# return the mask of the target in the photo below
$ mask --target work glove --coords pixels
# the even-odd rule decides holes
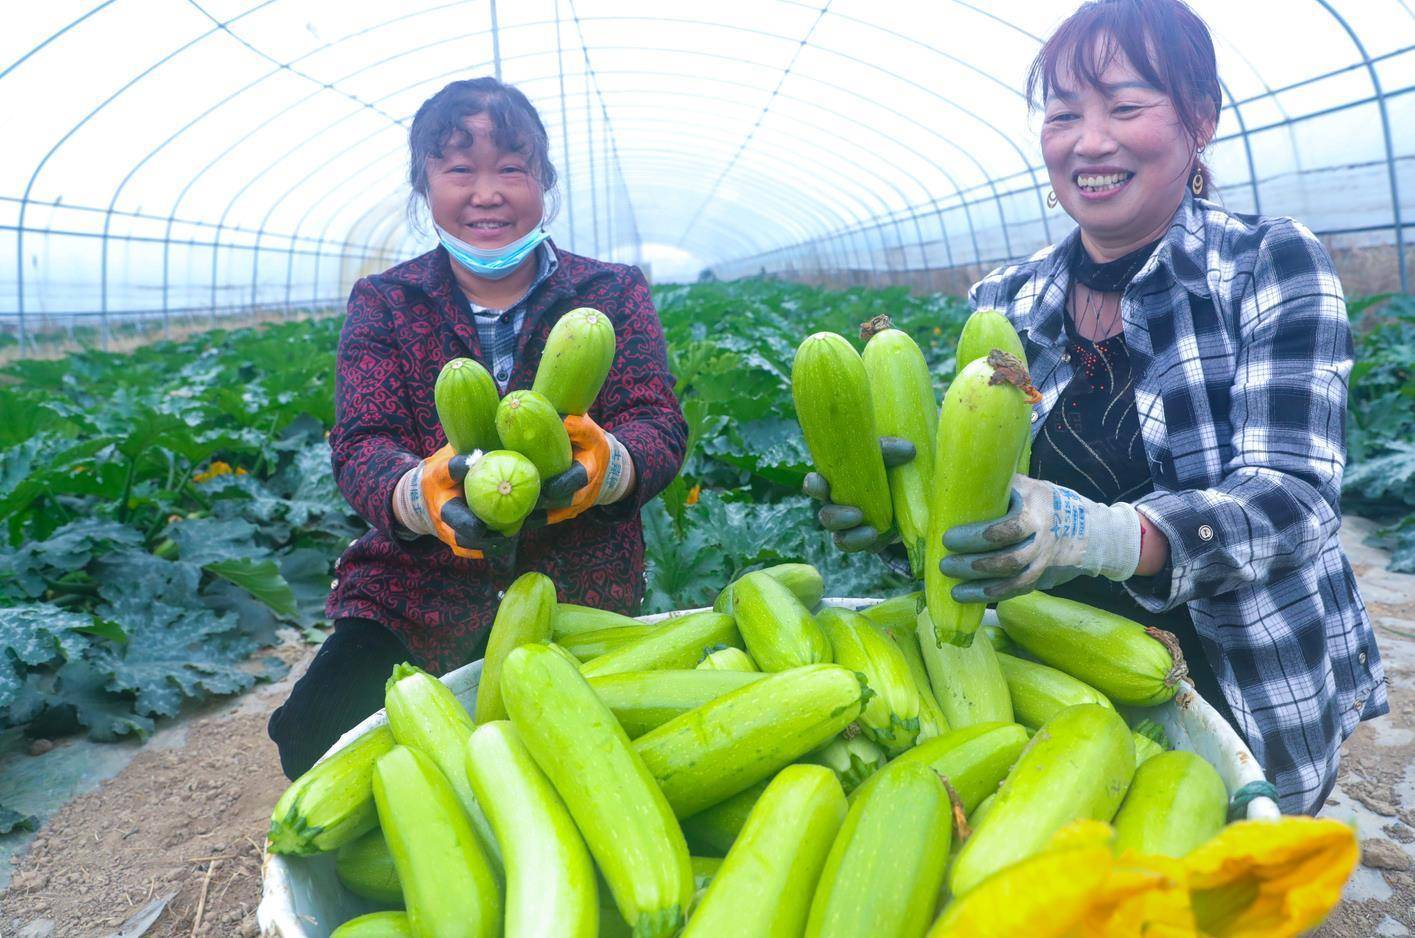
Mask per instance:
[[[806,475],[803,485],[805,495],[824,503],[817,514],[820,525],[832,533],[834,542],[840,550],[848,552],[863,551],[878,552],[898,539],[896,531],[881,532],[863,522],[863,512],[857,507],[830,502],[830,485],[823,476],[813,471]],[[891,468],[907,463],[915,457],[915,447],[906,439],[882,435],[879,439],[885,466]]]
[[[619,502],[631,492],[636,480],[634,464],[626,448],[610,433],[600,427],[589,416],[569,415],[563,421],[571,442],[573,463],[569,469],[542,481],[541,497],[537,507],[545,511],[545,524],[555,524],[575,518],[591,507]]]
[[[943,545],[950,553],[939,562],[944,575],[963,581],[953,586],[952,597],[960,603],[991,603],[1021,595],[1036,589],[1048,590],[1081,575],[1102,576],[1119,582],[1132,577],[1140,559],[1140,516],[1134,507],[1124,502],[1109,506],[1094,502],[1065,487],[1016,474],[1007,513],[999,519],[952,527],[943,534]]]
[[[483,454],[480,450],[458,455],[449,444],[423,460],[400,479],[394,491],[393,510],[396,520],[413,535],[431,535],[446,543],[456,556],[471,559],[485,559],[504,566],[515,557],[516,538],[506,536],[487,527],[471,510],[465,498],[463,482],[469,470]]]

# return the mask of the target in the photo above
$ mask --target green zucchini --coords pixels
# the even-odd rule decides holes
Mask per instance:
[[[593,308],[581,307],[563,314],[550,330],[535,377],[532,389],[546,398],[560,415],[582,415],[587,413],[599,394],[612,366],[616,349],[614,325],[607,315]]]
[[[507,715],[501,698],[500,677],[502,664],[511,651],[520,645],[548,641],[551,637],[551,626],[556,610],[556,589],[552,580],[540,573],[528,572],[518,577],[506,590],[499,604],[489,636],[475,702],[475,720],[479,723],[505,719]]]
[[[839,735],[822,747],[806,755],[802,760],[828,768],[835,772],[841,787],[847,795],[886,764],[887,759],[885,750],[860,732],[857,724],[851,724]]]
[[[694,815],[682,819],[682,829],[695,850],[724,857],[740,831],[756,802],[771,780],[767,778],[762,780],[733,796]]]
[[[914,631],[919,612],[923,604],[923,592],[916,591],[888,599],[860,610],[861,614],[872,620],[878,625],[888,629]]]
[[[635,672],[621,672],[591,677],[588,682],[599,698],[612,712],[629,737],[636,738],[684,714],[724,695],[761,679],[765,676],[759,672],[722,671],[695,669],[678,669]]]
[[[741,646],[742,640],[732,617],[711,611],[705,611],[672,618],[656,626],[648,633],[582,665],[581,670],[586,678],[624,672],[666,669],[692,669],[701,658],[705,649],[717,645]]]
[[[955,730],[979,722],[1012,722],[1014,717],[1011,699],[1006,680],[991,644],[985,640],[975,641],[970,646],[936,645],[933,640],[935,632],[930,620],[929,610],[920,612],[916,634],[935,697],[950,727]]]
[[[440,371],[434,386],[434,401],[440,424],[449,443],[458,454],[466,454],[478,450],[486,451],[496,449],[500,445],[495,426],[495,417],[499,395],[496,385],[484,367],[470,358],[456,358],[447,362]]]
[[[683,932],[683,938],[785,938],[802,934],[819,874],[847,812],[846,801],[833,774],[822,766],[792,765],[782,769],[763,792]]]
[[[824,585],[822,575],[813,565],[802,563],[784,563],[761,568],[760,572],[765,573],[788,588],[808,610],[814,609],[822,600],[824,593]],[[732,614],[732,593],[730,584],[720,591],[713,605],[715,611]]]
[[[1016,720],[1026,725],[1039,727],[1065,707],[1083,703],[1092,703],[1113,709],[1111,702],[1103,694],[1081,681],[1054,668],[998,652],[996,658],[1006,681]]]
[[[1167,751],[1162,746],[1151,738],[1135,730],[1132,735],[1135,747],[1137,768],[1153,757]]]
[[[1136,747],[1136,761],[1137,767],[1152,757],[1170,749],[1170,742],[1162,726],[1150,718],[1143,718],[1132,726],[1134,743]]]
[[[826,860],[812,903],[805,933],[806,938],[861,938],[865,936],[898,936],[902,938],[921,938],[932,919],[949,856],[952,827],[951,801],[938,775],[925,765],[911,764],[891,765],[877,773],[872,788],[854,800]]]
[[[376,828],[339,848],[336,857],[336,876],[351,893],[385,906],[402,907],[403,895],[393,859],[381,830]]]
[[[362,735],[337,752],[324,758],[288,786],[273,809],[268,833],[269,849],[271,853],[305,855],[334,850],[377,827],[378,820],[371,787],[374,764],[396,744],[388,726],[380,726]]]
[[[994,625],[983,625],[979,632],[992,644],[995,651],[1008,654],[1018,658],[1020,649],[1011,640],[1000,626]]]
[[[861,509],[865,523],[884,533],[891,528],[893,520],[889,486],[878,438],[868,375],[860,356],[845,338],[831,332],[818,332],[803,340],[792,364],[792,391],[797,418],[814,465],[829,484],[831,501]]]
[[[403,663],[395,667],[386,685],[385,704],[389,727],[396,741],[429,757],[445,775],[474,828],[498,875],[502,869],[500,847],[466,777],[464,765],[467,740],[475,725],[470,715],[449,688],[438,679],[411,664]]]
[[[749,672],[760,672],[755,663],[747,653],[741,649],[729,646],[709,651],[696,666],[697,669],[706,670]]]
[[[959,372],[968,364],[977,359],[986,358],[992,350],[997,349],[1013,356],[1023,363],[1027,361],[1021,339],[1004,312],[996,309],[980,309],[973,312],[966,321],[960,335],[956,355],[956,368]],[[1016,470],[1020,474],[1028,474],[1030,462],[1031,438],[1029,434]]]
[[[832,649],[835,663],[863,675],[871,694],[858,721],[865,734],[881,746],[892,757],[913,746],[920,732],[920,699],[907,660],[897,645],[876,629],[871,621],[860,614],[841,607],[827,607],[817,615],[817,619]]]
[[[667,938],[681,926],[694,890],[686,842],[668,801],[612,714],[571,663],[548,646],[526,645],[513,651],[503,670],[503,694],[513,724],[525,746],[563,800],[612,892],[623,920],[632,924],[637,938]]]
[[[1024,363],[1006,353],[992,352],[987,359],[978,359],[962,369],[947,391],[940,412],[924,576],[927,605],[934,628],[934,644],[970,645],[980,624],[985,604],[956,602],[949,591],[959,582],[941,573],[939,563],[948,553],[943,544],[943,535],[954,526],[999,518],[1007,511],[1014,472],[1027,437],[1031,408],[1023,388],[1030,386]]]
[[[1086,818],[1109,822],[1119,807],[1136,768],[1130,729],[1114,710],[1094,704],[1082,704],[1064,709],[1042,726],[1024,749],[1000,789],[997,800],[960,851],[949,874],[952,895],[961,896],[996,871],[1038,853],[1055,832],[1070,821]]]
[[[1124,799],[1113,820],[1115,831],[1114,850],[1118,854],[1128,849],[1143,854],[1179,858],[1217,834],[1227,821],[1228,795],[1224,782],[1214,767],[1194,753],[1178,750],[1155,754],[1137,768]]]
[[[496,720],[478,727],[467,744],[465,770],[480,804],[484,804],[498,842],[503,843],[506,872],[505,931],[508,936],[553,935],[569,938],[595,938],[598,930],[598,895],[593,864],[584,842],[564,804],[509,722]]]
[[[889,599],[860,611],[873,622],[881,631],[892,640],[904,655],[919,695],[920,705],[920,729],[918,738],[920,742],[947,733],[950,728],[931,686],[917,636],[916,626],[919,609],[923,602],[923,592],[916,592]]]
[[[615,612],[577,604],[558,602],[552,621],[552,634],[555,641],[561,641],[570,636],[586,632],[625,627],[637,627],[645,624],[636,619]]]
[[[748,574],[732,584],[733,614],[748,652],[763,671],[772,672],[831,660],[831,650],[822,630],[809,611],[790,590],[768,574],[760,571]]]
[[[915,457],[899,466],[886,468],[895,525],[905,546],[914,576],[921,577],[926,553],[924,541],[928,533],[929,495],[932,481],[939,407],[928,366],[918,345],[906,332],[887,327],[870,337],[861,356],[869,382],[876,430],[879,434],[908,440],[915,448]]]
[[[980,824],[985,816],[991,809],[998,795],[994,792],[985,798],[968,816],[968,822],[970,827],[975,827]]]
[[[499,933],[503,911],[499,889],[489,861],[449,781],[431,758],[418,750],[399,745],[377,760],[372,785],[380,822],[401,883],[409,921],[417,938],[470,938]]]
[[[634,625],[569,635],[557,642],[581,663],[585,663],[640,639],[653,632],[655,627],[647,625]]]
[[[1036,591],[998,604],[997,615],[1009,637],[1035,658],[1085,682],[1108,696],[1114,703],[1129,706],[1155,706],[1171,700],[1187,671],[1175,637],[1158,629],[1148,629],[1133,620],[1077,602]]]
[[[857,674],[837,665],[816,664],[772,674],[726,694],[676,718],[634,741],[633,746],[679,817],[691,816],[770,776],[790,762],[827,742],[859,715],[866,689]]]
[[[493,450],[486,453],[472,465],[463,482],[466,500],[473,513],[491,529],[508,536],[516,534],[538,501],[540,494],[540,476],[530,460],[518,453],[508,450]]]
[[[989,795],[996,791],[999,784],[1009,772],[1027,743],[1027,735],[1022,727],[1014,723],[984,723],[969,726],[921,743],[889,764],[916,763],[925,765],[946,778],[957,794],[965,812],[971,812]],[[850,796],[852,803],[874,784],[876,776],[870,776]]]
[[[333,931],[330,938],[415,938],[415,934],[406,913],[401,911],[380,911],[359,916],[344,923]]]
[[[544,481],[569,469],[573,461],[571,444],[568,433],[554,406],[542,395],[530,389],[510,392],[498,405],[495,416],[495,425],[502,447],[522,454],[530,460]]]

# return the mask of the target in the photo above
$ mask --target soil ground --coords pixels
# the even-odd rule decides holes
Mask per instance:
[[[255,910],[260,898],[261,846],[271,807],[285,785],[264,724],[314,651],[294,642],[276,651],[295,666],[283,681],[266,685],[165,728],[136,751],[120,771],[55,810],[13,864],[8,888],[0,897],[0,935],[33,938],[83,936],[257,936]],[[1386,572],[1387,556],[1361,543],[1371,524],[1352,517],[1343,535],[1376,626],[1390,684],[1391,715],[1360,727],[1345,746],[1340,781],[1325,814],[1356,821],[1363,843],[1365,859],[1348,886],[1343,903],[1317,933],[1322,938],[1366,938],[1377,935],[1408,935],[1415,930],[1415,620],[1415,576]],[[31,761],[51,759],[83,741],[69,741]],[[146,908],[152,920],[146,927],[138,914]]]

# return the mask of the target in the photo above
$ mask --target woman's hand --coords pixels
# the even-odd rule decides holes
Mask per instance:
[[[569,469],[542,482],[541,495],[537,508],[546,510],[545,522],[555,524],[572,519],[595,505],[609,504],[622,500],[633,489],[635,481],[634,464],[625,447],[610,433],[602,429],[590,417],[570,415],[563,420],[571,441],[573,462]]]
[[[394,514],[399,523],[415,534],[435,536],[449,546],[456,556],[471,559],[485,559],[502,564],[514,556],[517,541],[489,528],[472,512],[465,499],[463,481],[471,467],[481,455],[480,451],[457,455],[449,444],[423,460],[400,480],[395,490],[393,501]]]
[[[834,542],[840,550],[848,552],[863,551],[878,552],[898,538],[895,531],[881,532],[863,522],[863,514],[857,507],[830,502],[830,485],[823,476],[813,471],[807,474],[803,484],[805,495],[824,503],[817,515],[820,525],[832,533]],[[913,444],[902,438],[885,436],[878,439],[886,467],[896,467],[912,460],[916,454]]]
[[[953,527],[943,534],[943,544],[950,553],[940,561],[940,570],[947,576],[963,581],[952,587],[952,598],[963,603],[991,603],[1021,595],[1036,589],[1049,589],[1081,575],[1102,576],[1119,581],[1134,576],[1141,554],[1141,517],[1127,502],[1106,506],[1084,498],[1071,489],[1018,475],[1014,477],[1009,511],[999,519]]]

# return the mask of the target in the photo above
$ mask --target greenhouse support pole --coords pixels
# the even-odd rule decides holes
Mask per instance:
[[[565,179],[564,193],[569,240],[569,249],[573,252],[578,252],[576,237],[573,194],[574,188],[571,168],[567,109],[559,1],[555,2],[555,25],[557,64],[559,85],[560,107],[562,124],[560,136],[562,140],[564,155],[562,166]]]
[[[1359,52],[1372,83],[1381,120],[1391,195],[1400,291],[1409,293],[1404,241],[1404,228],[1390,122],[1384,94],[1376,68],[1359,37],[1347,22],[1331,5],[1327,0],[1317,0],[1337,21],[1346,32]]]
[[[502,78],[501,56],[499,38],[499,27],[496,0],[490,0],[490,16],[493,51],[494,77],[500,82]]]

